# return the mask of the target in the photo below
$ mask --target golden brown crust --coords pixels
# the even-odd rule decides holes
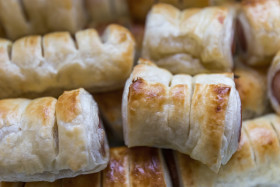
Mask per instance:
[[[131,76],[128,80],[124,91],[123,100],[123,115],[125,142],[129,147],[138,146],[149,146],[169,148],[191,155],[191,157],[200,161],[217,171],[221,164],[225,164],[236,150],[238,145],[238,138],[240,134],[241,110],[239,97],[234,85],[232,73],[225,74],[199,75],[193,78],[188,75],[173,75],[164,69],[158,67],[146,60],[140,60],[140,64],[135,67]]]
[[[33,100],[31,102],[26,108],[25,115],[32,116],[36,116],[36,122],[39,118],[41,123],[40,125],[44,126],[49,125],[53,126],[54,110],[56,102],[56,99],[51,97],[43,97],[45,98],[41,98]],[[32,119],[31,117],[30,119]]]
[[[56,106],[56,109],[60,111],[60,112],[56,114],[60,116],[58,117],[65,122],[69,122],[76,118],[81,112],[80,98],[81,90],[77,89],[79,90],[67,91],[65,91],[58,99]]]
[[[280,32],[279,27],[280,23],[278,18],[280,11],[280,2],[277,0],[243,0],[241,4],[240,9],[239,19],[241,24],[243,28],[245,38],[241,42],[246,42],[246,51],[242,56],[247,64],[254,66],[268,66],[276,53],[280,46],[279,42],[280,40],[279,34]]]
[[[225,123],[225,118],[228,105],[229,98],[231,87],[221,84],[212,85],[208,85],[196,84],[194,90],[191,106],[191,123],[193,123],[200,126],[201,134],[200,142],[198,142],[197,149],[200,150],[197,154],[197,158],[201,159],[206,165],[211,166],[215,163],[220,159],[220,152],[222,145],[222,139],[224,135]]]
[[[110,159],[109,163],[107,167],[103,172],[103,186],[117,187],[128,186],[129,186],[129,178],[128,171],[129,173],[128,149],[124,147],[120,147],[116,148],[111,148],[110,151]]]
[[[39,36],[29,36],[18,40],[12,44],[8,41],[4,40],[0,40],[0,70],[1,74],[0,79],[1,82],[0,87],[1,91],[0,98],[27,96],[33,98],[42,94],[58,97],[64,90],[75,89],[80,87],[84,87],[92,92],[103,92],[117,89],[122,87],[131,72],[133,63],[135,42],[133,36],[127,29],[115,24],[110,24],[101,38],[94,29],[83,30],[76,33],[76,41],[74,41],[69,32],[59,32],[47,34],[43,37]],[[9,51],[12,47],[12,52]]]
[[[132,148],[129,150],[130,160],[130,183],[132,187],[145,186],[150,186],[161,187],[166,186],[166,182],[164,180],[164,176],[163,169],[161,161],[159,149],[140,147],[136,148]]]
[[[21,112],[23,111],[20,110],[22,106],[22,104],[28,101],[29,100],[23,99],[7,99],[3,100],[0,100],[0,118],[4,120],[7,119],[17,119],[15,118],[19,117],[19,113],[21,116]],[[3,126],[14,125],[11,123],[0,123],[0,128],[5,127]]]
[[[144,79],[140,78],[136,79],[138,80],[133,80],[133,81],[129,88],[128,103],[128,107],[129,105],[128,111],[131,115],[131,120],[133,120],[133,116],[137,115],[137,108],[142,106],[143,108],[148,102],[150,110],[155,111],[162,111],[165,103],[166,103],[167,90],[166,90],[165,86],[159,83],[152,84],[148,84]]]
[[[250,140],[254,151],[257,164],[268,164],[271,160],[273,163],[273,159],[277,160],[279,156],[280,152],[279,141],[276,133],[272,126],[271,127],[272,124],[270,120],[268,120],[260,118],[260,119],[253,121],[251,121],[245,125],[244,126],[248,134],[248,136]]]

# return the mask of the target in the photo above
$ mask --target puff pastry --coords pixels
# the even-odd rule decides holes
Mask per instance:
[[[110,130],[112,134],[111,138],[113,138],[113,143],[122,142],[123,142],[123,136],[122,117],[121,110],[123,89],[119,90],[110,92],[95,94],[93,95],[99,107],[103,120],[105,126]]]
[[[93,28],[77,32],[75,36],[76,43],[72,38],[68,32],[59,32],[48,34],[43,37],[39,36],[31,36],[20,39],[13,43],[6,40],[0,40],[0,90],[1,88],[0,98],[9,97],[15,97],[21,95],[29,98],[32,93],[36,96],[48,91],[48,95],[52,95],[56,96],[62,92],[62,90],[83,87],[93,92],[107,91],[119,88],[123,86],[131,71],[133,63],[134,51],[134,40],[131,34],[128,30],[121,26],[112,24],[108,26],[101,39]]]
[[[139,0],[135,1],[133,0],[129,0],[127,1],[129,12],[130,12],[130,16],[134,21],[143,23],[144,22],[149,11],[154,4],[159,3],[166,3],[174,6],[180,9],[191,8],[200,8],[209,6],[214,5],[220,5],[225,4],[230,2],[234,2],[234,0]]]
[[[277,52],[280,47],[280,18],[279,20],[280,12],[280,2],[277,0],[266,0],[268,1],[260,0],[243,0],[241,4],[238,16],[239,32],[238,36],[240,41],[243,52],[242,56],[246,61],[247,64],[255,66],[267,65],[270,64],[273,57]]]
[[[240,63],[236,63],[238,64],[235,64],[234,72],[235,78],[234,78],[237,90],[238,90],[240,96],[242,108],[242,118],[243,120],[255,118],[270,112],[271,110],[268,97],[267,94],[267,68],[263,69],[254,69],[244,65]]]
[[[142,57],[155,61],[156,64],[169,70],[173,73],[185,73],[193,75],[198,73],[213,72],[222,72],[229,71],[233,68],[232,50],[234,30],[234,23],[235,11],[234,7],[209,7],[202,9],[188,9],[181,11],[171,5],[165,4],[156,4],[151,10],[147,18],[146,27],[143,44]]]
[[[69,31],[73,33],[81,29],[85,26],[86,22],[86,16],[85,11],[83,5],[83,1],[69,0],[14,0],[10,1],[4,0],[0,0],[0,19],[6,32],[7,36],[13,40],[26,35],[33,34],[41,34],[46,33],[52,31]]]
[[[207,165],[214,171],[218,171],[221,164],[225,165],[232,155],[237,149],[241,125],[241,105],[239,95],[235,87],[232,73],[224,74],[215,74],[209,75],[203,74],[192,77],[188,75],[172,75],[169,71],[159,68],[149,61],[140,60],[138,64],[134,69],[125,86],[122,103],[123,126],[125,142],[128,147],[139,146],[150,146],[168,148],[174,149],[189,155],[193,158]]]
[[[90,94],[83,89],[79,89],[71,91],[65,92],[57,99],[50,97],[45,97],[32,100],[26,99],[10,99],[0,100],[0,159],[0,181],[53,181],[60,178],[71,177],[82,174],[98,172],[106,167],[109,159],[109,150],[104,131],[99,118],[97,105]]]
[[[279,158],[280,152],[279,138],[280,128],[280,117],[274,114],[271,114],[252,120],[245,121],[243,124],[240,144],[238,150],[229,161],[227,165],[222,166],[218,174],[216,174],[210,170],[204,165],[194,160],[187,156],[180,153],[175,153],[175,160],[178,171],[178,178],[182,187],[193,187],[197,186],[204,187],[231,186],[245,187],[266,186],[279,186],[280,181],[278,173],[280,166],[280,162]]]
[[[144,187],[151,186],[170,187],[171,183],[167,167],[166,166],[162,155],[161,150],[153,148],[148,148],[142,147],[129,149],[125,147],[116,147],[110,149],[110,160],[108,165],[106,169],[98,173],[87,175],[81,175],[74,178],[64,179],[59,180],[54,183],[39,182],[37,183],[26,183],[25,187],[39,187],[43,186],[49,187],[53,186],[62,187],[105,187],[114,187],[118,186],[125,187],[135,186]]]

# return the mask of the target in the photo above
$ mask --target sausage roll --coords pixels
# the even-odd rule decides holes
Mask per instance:
[[[181,11],[171,5],[163,4],[156,4],[151,10],[147,18],[145,34],[144,36],[142,56],[156,62],[156,64],[169,70],[173,73],[185,73],[193,75],[198,73],[213,72],[220,72],[229,71],[233,68],[232,50],[234,30],[234,19],[235,13],[234,8],[226,7],[210,7],[202,9],[188,9]]]
[[[126,29],[118,25],[109,25],[106,30],[101,39],[93,28],[77,32],[75,36],[76,43],[68,32],[59,32],[48,34],[43,37],[39,36],[31,36],[20,39],[13,43],[6,40],[0,40],[0,90],[1,88],[0,98],[9,97],[15,97],[20,95],[29,96],[30,92],[36,95],[40,93],[51,92],[47,95],[52,95],[56,96],[66,89],[72,89],[82,87],[86,88],[93,92],[106,91],[121,88],[128,77],[132,69],[134,53],[134,40],[130,32]]]
[[[45,97],[32,100],[26,99],[8,99],[0,100],[0,171],[0,181],[53,181],[60,178],[71,177],[82,174],[98,172],[107,166],[109,154],[109,150],[104,131],[99,118],[97,105],[90,94],[83,89],[79,89],[71,91],[65,92],[57,99],[50,97]]]
[[[238,34],[240,42],[241,47],[243,52],[242,56],[246,61],[249,65],[257,66],[266,65],[270,64],[273,57],[277,52],[280,48],[280,18],[279,20],[280,12],[280,2],[277,0],[243,0],[241,4],[240,9],[238,16]]]
[[[173,75],[168,71],[158,67],[152,63],[146,60],[140,60],[138,64],[134,69],[130,77],[126,83],[123,95],[122,106],[123,125],[125,142],[128,147],[139,146],[150,146],[168,148],[174,149],[189,155],[193,158],[207,165],[214,171],[218,171],[221,164],[225,165],[237,148],[240,134],[241,120],[241,105],[239,95],[235,87],[232,73],[224,74],[203,74],[192,77],[188,75]]]
[[[227,165],[221,167],[220,171],[216,174],[210,170],[204,165],[194,160],[187,156],[180,153],[175,153],[175,160],[177,167],[180,186],[185,187],[194,187],[198,186],[203,187],[232,186],[244,187],[267,186],[279,186],[280,181],[279,177],[280,163],[280,147],[279,143],[280,123],[280,117],[274,114],[270,114],[253,120],[248,120],[243,123],[241,138],[238,150],[229,161]]]
[[[53,183],[40,182],[34,183],[26,183],[25,187],[29,186],[35,187],[43,185],[47,187],[103,187],[127,187],[134,186],[145,187],[149,186],[170,187],[171,183],[167,167],[162,156],[161,150],[153,148],[148,148],[142,147],[129,149],[125,147],[110,148],[110,160],[108,165],[106,169],[98,173],[87,175],[81,175],[74,178],[64,179],[59,180]]]
[[[122,116],[121,111],[122,99],[122,95],[123,91],[122,89],[116,91],[103,93],[95,94],[94,93],[94,97],[99,107],[103,120],[104,124],[111,132],[114,138],[112,141],[115,143],[119,142],[123,142],[123,137]]]
[[[279,51],[274,58],[272,63],[269,69],[268,74],[268,96],[271,104],[273,108],[276,112],[278,114],[280,114],[280,51]]]
[[[146,17],[146,16],[153,5],[157,3],[166,3],[174,6],[180,9],[191,8],[199,8],[206,7],[212,5],[219,5],[235,1],[233,0],[136,0],[138,1],[131,0],[127,0],[128,6],[128,8],[130,12],[130,16],[134,21],[143,23],[145,21]]]
[[[256,69],[251,68],[240,63],[238,63],[234,70],[234,75],[235,75],[234,79],[236,86],[237,89],[239,93],[242,105],[242,118],[243,120],[255,118],[271,111],[271,109],[267,95],[267,69],[264,70]]]
[[[83,5],[83,1],[69,0],[14,0],[10,1],[4,0],[0,0],[0,20],[2,23],[6,33],[8,37],[14,40],[20,37],[30,34],[41,34],[45,33],[49,31],[69,31],[73,33],[77,31],[84,27],[86,23],[86,18],[85,11]]]

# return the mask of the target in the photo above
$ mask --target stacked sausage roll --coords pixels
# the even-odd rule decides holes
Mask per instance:
[[[83,5],[83,1],[69,0],[15,0],[12,1],[8,0],[0,0],[0,21],[4,28],[6,34],[8,38],[15,39],[30,34],[42,34],[51,31],[62,31],[66,30],[73,33],[80,29],[84,27],[86,23],[86,16]]]
[[[129,31],[121,26],[115,25],[109,25],[101,39],[95,29],[90,29],[77,32],[75,36],[76,43],[72,38],[68,32],[60,32],[48,34],[43,37],[39,36],[32,36],[23,38],[18,40],[12,44],[10,41],[0,39],[0,90],[1,88],[0,98],[9,97],[13,97],[23,95],[30,97],[32,93],[36,96],[45,92],[49,95],[56,95],[61,94],[62,90],[83,87],[88,89],[93,92],[107,91],[122,87],[130,73],[132,68],[134,53],[134,40]]]
[[[240,42],[241,47],[243,50],[243,58],[246,59],[246,63],[253,66],[262,66],[270,64],[273,57],[277,52],[280,48],[280,18],[279,20],[280,12],[280,2],[277,0],[266,0],[268,1],[260,0],[243,0],[240,6],[238,17],[238,34]]]
[[[79,89],[71,91],[64,92],[58,99],[47,97],[32,100],[24,99],[10,99],[0,100],[0,122],[1,128],[0,135],[1,139],[0,144],[0,181],[53,181],[60,178],[71,177],[82,174],[97,172],[105,168],[107,164],[109,154],[105,134],[99,118],[97,105],[90,94],[83,89]]]
[[[160,68],[148,61],[140,60],[138,64],[134,69],[125,86],[122,103],[123,122],[125,143],[128,147],[139,146],[153,146],[158,147],[171,148],[190,155],[194,159],[198,160],[207,165],[214,171],[218,171],[221,164],[226,164],[232,155],[237,149],[241,125],[241,106],[240,99],[233,80],[233,74],[215,74],[209,75],[203,74],[192,77],[188,75],[177,75],[173,76],[169,71]]]
[[[138,148],[128,149],[124,147],[119,147],[115,148],[111,148],[110,153],[110,160],[108,165],[106,169],[101,172],[88,175],[82,175],[74,178],[58,180],[58,181],[52,183],[42,182],[31,182],[33,183],[19,184],[23,187],[39,187],[43,186],[50,187],[101,187],[103,186],[106,187],[123,186],[121,187],[137,186],[141,187],[154,186],[167,187],[171,186],[171,183],[169,175],[168,170],[165,165],[161,150],[153,148],[146,148],[142,147]],[[17,183],[12,183],[15,185]]]
[[[198,73],[213,72],[221,72],[230,71],[233,67],[232,50],[234,31],[234,21],[235,11],[233,7],[209,7],[202,9],[188,9],[181,11],[170,5],[164,4],[158,4],[153,7],[148,16],[146,26],[143,44],[143,57],[150,59],[156,62],[156,64],[169,70],[173,73],[185,73],[193,75]]]
[[[128,5],[129,9],[130,15],[133,21],[140,22],[144,22],[149,11],[154,4],[159,3],[166,3],[174,6],[181,9],[189,8],[193,8],[204,7],[212,5],[219,5],[235,1],[233,0],[136,0],[138,1],[131,0],[127,0]]]
[[[280,182],[279,176],[278,176],[280,165],[280,159],[279,161],[280,151],[279,137],[280,133],[280,117],[274,114],[270,114],[253,120],[244,121],[242,131],[240,144],[238,150],[227,164],[221,168],[218,174],[214,173],[202,164],[193,160],[187,156],[180,153],[175,153],[175,159],[180,186],[189,187],[199,186],[203,187],[230,186],[248,187],[259,186],[278,186]]]

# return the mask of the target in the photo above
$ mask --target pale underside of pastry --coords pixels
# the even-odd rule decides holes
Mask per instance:
[[[198,73],[231,71],[233,66],[232,49],[234,30],[235,7],[209,7],[202,9],[187,9],[182,11],[170,5],[164,4],[156,4],[152,9],[147,17],[145,34],[144,36],[142,56],[151,60],[155,61],[156,64],[167,69],[173,73],[185,73],[193,75]]]
[[[53,181],[60,178],[72,177],[83,174],[98,172],[106,167],[109,159],[109,149],[103,128],[98,115],[98,109],[97,105],[90,94],[83,89],[79,89],[71,91],[65,92],[57,99],[50,97],[45,97],[32,100],[26,99],[10,99],[0,100],[0,181]]]
[[[245,121],[242,128],[241,139],[238,150],[226,165],[221,167],[220,171],[216,174],[204,165],[194,160],[187,156],[180,153],[175,153],[175,159],[180,186],[189,187],[201,186],[202,187],[212,187],[233,186],[243,187],[266,186],[278,186],[280,182],[278,172],[279,174],[280,162],[279,158],[280,152],[279,138],[280,128],[280,117],[274,114],[270,114],[265,116],[251,120]]]
[[[19,96],[32,97],[40,95],[47,95],[58,96],[63,90],[83,87],[92,92],[97,92],[113,90],[123,86],[131,71],[133,63],[134,53],[134,40],[131,34],[128,30],[121,26],[112,24],[108,26],[101,39],[95,29],[89,29],[80,31],[75,34],[76,43],[68,32],[59,32],[48,34],[43,37],[39,36],[31,36],[20,39],[13,43],[6,40],[0,39],[0,90],[1,88],[0,98],[13,97]]]
[[[193,158],[202,162],[207,165],[213,170],[217,172],[221,164],[225,165],[232,155],[237,149],[241,125],[241,106],[240,99],[233,80],[233,74],[215,74],[209,75],[203,74],[192,77],[188,75],[173,75],[168,71],[158,67],[149,61],[140,60],[138,65],[134,69],[129,79],[127,80],[123,95],[122,106],[123,123],[125,143],[130,147],[137,146],[150,146],[175,149],[183,153],[188,154]]]
[[[4,0],[0,0],[0,20],[3,26],[8,37],[14,40],[14,39],[31,34],[43,34],[52,31],[68,31],[72,33],[72,34],[81,29],[85,27],[86,21],[86,15],[84,6],[83,1],[69,0],[16,0],[10,1]]]
[[[280,48],[280,4],[279,0],[266,0],[268,1],[260,0],[243,0],[240,6],[239,15],[238,13],[239,34],[243,51],[243,54],[241,55],[246,63],[253,66],[264,66],[270,64],[273,57],[277,52]]]

